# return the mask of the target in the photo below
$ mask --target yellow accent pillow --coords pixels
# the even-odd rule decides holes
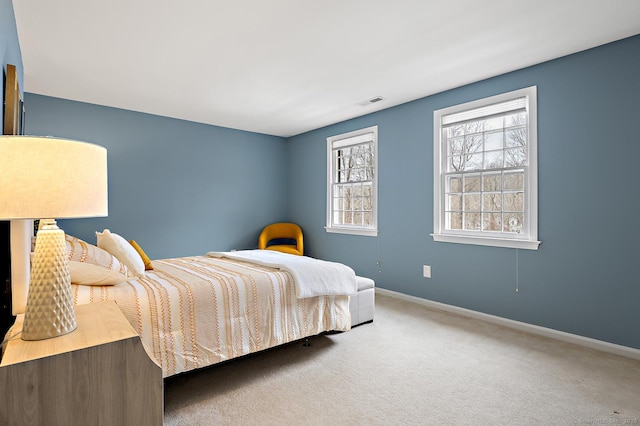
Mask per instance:
[[[153,270],[153,267],[151,261],[144,251],[143,250],[138,244],[135,240],[129,240],[129,242],[140,256],[142,259],[145,267],[145,271],[152,270]]]

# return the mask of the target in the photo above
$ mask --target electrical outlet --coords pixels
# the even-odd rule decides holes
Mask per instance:
[[[426,278],[431,278],[431,267],[427,265],[423,265],[423,276]]]

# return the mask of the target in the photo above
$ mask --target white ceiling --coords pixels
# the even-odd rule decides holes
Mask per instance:
[[[284,137],[310,130],[640,33],[640,0],[278,0],[108,0],[13,0],[24,67],[24,91]],[[356,104],[381,95],[385,100],[363,107]]]

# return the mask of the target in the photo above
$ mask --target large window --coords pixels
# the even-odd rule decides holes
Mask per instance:
[[[434,116],[434,228],[433,239],[437,241],[532,249],[536,249],[540,243],[537,239],[537,157],[536,86],[500,95],[435,111]]]
[[[377,125],[368,128],[327,138],[327,173],[328,177],[327,196],[327,217],[326,228],[327,232],[332,232],[373,236],[377,235]]]

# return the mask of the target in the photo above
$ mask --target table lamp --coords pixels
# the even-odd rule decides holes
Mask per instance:
[[[67,252],[64,232],[57,227],[55,219],[106,216],[108,211],[107,178],[107,150],[100,146],[83,142],[47,137],[19,136],[0,136],[0,220],[29,219],[40,219],[42,223],[36,237],[36,244],[31,263],[31,275],[22,331],[22,340],[42,340],[66,334],[76,329],[76,320],[71,291]]]

